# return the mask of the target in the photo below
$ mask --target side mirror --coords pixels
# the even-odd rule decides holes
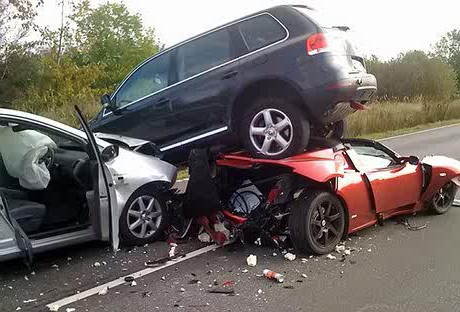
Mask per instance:
[[[109,94],[104,94],[101,98],[101,105],[105,108],[110,109],[112,108],[111,101]]]
[[[410,156],[408,159],[408,163],[412,165],[418,165],[420,162],[419,158],[416,156]]]
[[[118,156],[119,154],[119,146],[115,145],[110,145],[103,149],[103,150],[101,153],[102,160],[105,162],[108,162],[112,160]]]

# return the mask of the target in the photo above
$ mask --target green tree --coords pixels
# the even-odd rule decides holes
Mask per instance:
[[[144,59],[158,52],[159,48],[159,42],[154,33],[154,29],[144,27],[140,14],[131,14],[124,4],[112,3],[107,3],[95,8],[91,8],[89,0],[83,0],[74,6],[73,13],[70,18],[75,24],[74,38],[70,52],[70,57],[77,65],[82,66],[96,64],[105,66],[105,75],[95,82],[95,86],[101,88],[112,88],[123,79],[125,75]]]
[[[454,29],[442,37],[439,42],[436,43],[435,48],[435,55],[436,55],[452,66],[456,74],[456,78],[458,89],[460,90],[460,29]]]

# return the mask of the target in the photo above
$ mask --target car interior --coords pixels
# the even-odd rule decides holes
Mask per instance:
[[[6,199],[9,217],[14,219],[30,239],[38,239],[75,231],[86,228],[91,225],[91,212],[97,203],[96,198],[98,171],[97,162],[92,160],[83,143],[59,133],[29,125],[0,121],[0,192]],[[19,154],[15,156],[21,169],[21,174],[28,174],[27,178],[32,180],[34,173],[23,169],[28,166],[41,166],[37,168],[46,173],[46,169],[50,173],[43,175],[49,177],[46,187],[40,186],[36,188],[25,188],[18,177],[12,177],[8,169],[9,163],[5,160],[8,153],[11,159],[11,147],[4,143],[14,139],[14,148],[27,149],[37,148],[37,142],[30,141],[35,137],[39,138],[44,136],[56,144],[46,146],[46,153],[30,165],[26,164],[26,156]]]

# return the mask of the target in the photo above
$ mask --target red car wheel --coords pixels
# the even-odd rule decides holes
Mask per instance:
[[[289,224],[291,238],[296,249],[302,252],[312,252],[318,254],[324,254],[333,251],[335,247],[342,239],[345,229],[345,210],[339,199],[334,195],[325,191],[312,191],[301,197],[296,200],[291,208]]]

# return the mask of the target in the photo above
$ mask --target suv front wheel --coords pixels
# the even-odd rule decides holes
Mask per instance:
[[[254,157],[272,159],[282,159],[302,152],[308,144],[310,133],[310,125],[303,111],[296,105],[284,99],[277,97],[263,97],[255,100],[251,104],[246,110],[244,114],[243,123],[241,126],[240,135],[245,148]]]

